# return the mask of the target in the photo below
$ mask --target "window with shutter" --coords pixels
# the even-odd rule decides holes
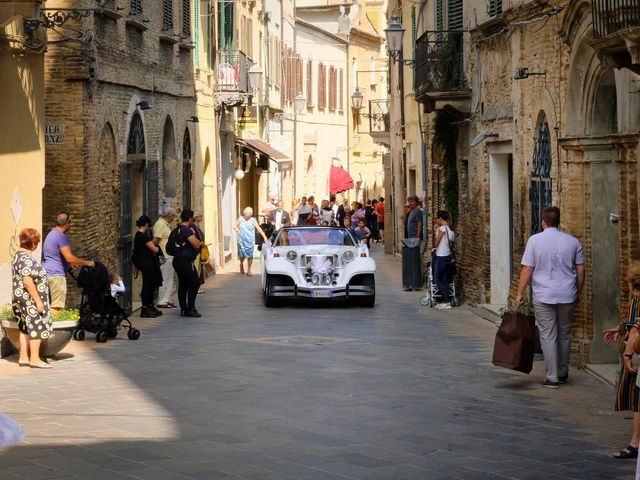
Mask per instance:
[[[183,0],[182,5],[182,38],[189,38],[191,35],[191,17],[190,0]]]
[[[219,26],[218,39],[219,48],[225,50],[229,50],[233,49],[234,27],[234,17],[233,0],[223,0],[220,5],[219,14]]]
[[[326,84],[325,71],[325,67],[321,62],[318,67],[318,109],[324,110],[326,103]]]
[[[296,87],[294,93],[294,99],[300,94],[302,94],[303,90],[303,63],[302,59],[299,55],[296,59]]]
[[[337,87],[336,71],[335,67],[331,66],[329,70],[329,111],[336,111],[336,85]]]
[[[416,8],[414,4],[411,9],[411,25],[412,41],[412,45],[416,45],[417,33],[417,27]]]
[[[173,0],[163,0],[163,25],[162,30],[166,32],[167,31],[173,31]]]
[[[133,15],[141,15],[143,11],[142,8],[142,0],[131,0],[131,4],[130,7],[131,9],[130,14]]]
[[[313,76],[312,71],[312,60],[308,60],[307,65],[306,91],[306,96],[307,108],[311,108],[313,106],[312,97],[313,88],[312,83],[313,85],[312,76]]]
[[[489,0],[488,11],[490,17],[494,17],[501,14],[502,12],[502,0]]]
[[[339,94],[339,109],[340,111],[344,111],[344,86],[343,69],[339,69],[339,86],[338,90]]]
[[[194,66],[198,68],[200,67],[200,53],[201,49],[200,32],[200,0],[194,0],[194,26],[193,30],[194,50]]]
[[[445,30],[444,11],[444,7],[443,0],[436,0],[435,10],[436,16],[436,30],[441,31]]]
[[[448,4],[447,13],[447,29],[451,31],[459,31],[463,30],[463,0],[449,0]]]

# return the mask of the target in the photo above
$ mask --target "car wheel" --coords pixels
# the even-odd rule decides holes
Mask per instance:
[[[270,275],[267,274],[265,282],[264,299],[266,307],[271,308],[276,307],[280,305],[280,299],[277,298],[271,295],[271,282]]]
[[[367,296],[361,297],[359,302],[361,306],[365,307],[370,308],[374,307],[375,303],[375,280],[374,275],[367,275],[364,284],[371,286],[373,290],[372,294]]]

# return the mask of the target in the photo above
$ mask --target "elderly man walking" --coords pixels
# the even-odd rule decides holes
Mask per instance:
[[[558,230],[560,222],[560,210],[556,207],[545,207],[542,213],[542,223],[543,231],[529,238],[521,263],[522,267],[516,299],[518,306],[523,305],[523,293],[531,280],[534,312],[539,331],[546,372],[546,378],[541,386],[549,388],[558,388],[559,384],[568,382],[569,362],[571,342],[570,335],[571,319],[579,296],[584,285],[585,273],[583,250],[578,240],[574,237]]]
[[[166,262],[160,268],[162,273],[163,283],[158,290],[157,307],[162,308],[175,308],[176,304],[172,302],[172,297],[175,292],[175,273],[172,264],[173,257],[169,255],[166,250],[167,243],[172,229],[171,225],[176,218],[176,212],[174,208],[165,206],[161,215],[153,226],[153,235],[157,245],[160,247],[165,256]]]

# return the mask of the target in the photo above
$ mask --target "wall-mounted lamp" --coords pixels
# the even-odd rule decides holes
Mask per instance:
[[[361,138],[361,137],[358,133],[354,133],[353,138],[353,146],[356,147],[357,147],[360,142]]]
[[[524,67],[519,67],[521,68],[517,68],[515,73],[514,80],[522,80],[527,78],[531,76],[546,76],[546,72],[529,72],[528,68]]]
[[[139,102],[135,105],[141,110],[148,110],[152,108],[148,101],[144,100],[143,100]]]
[[[251,90],[255,92],[261,89],[262,85],[262,80],[264,71],[258,64],[254,64],[248,71],[249,83]]]
[[[415,63],[414,59],[406,60],[398,60],[403,48],[403,38],[405,29],[399,21],[398,16],[393,15],[391,21],[384,30],[386,36],[387,48],[389,54],[392,58],[394,62],[400,62],[404,65],[407,65],[414,69]]]
[[[244,178],[245,174],[245,173],[242,169],[238,169],[234,172],[234,176],[236,180],[241,180]]]
[[[306,105],[306,100],[307,100],[304,94],[300,93],[295,97],[294,101],[296,113],[300,114],[303,112]]]
[[[360,92],[358,87],[356,87],[354,92],[353,92],[351,96],[352,108],[357,112],[358,112],[362,109],[363,97],[362,93]]]
[[[197,116],[192,116],[191,118],[186,121],[188,122],[195,123],[199,123],[199,120]]]

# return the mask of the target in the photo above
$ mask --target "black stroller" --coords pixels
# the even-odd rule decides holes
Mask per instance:
[[[95,333],[97,342],[102,343],[117,336],[119,327],[127,330],[127,335],[130,340],[137,340],[140,336],[140,331],[133,327],[126,312],[111,295],[109,278],[106,266],[96,261],[94,267],[83,266],[75,278],[78,286],[82,291],[82,296],[80,308],[80,319],[78,328],[74,331],[74,340],[84,340],[86,331]]]

